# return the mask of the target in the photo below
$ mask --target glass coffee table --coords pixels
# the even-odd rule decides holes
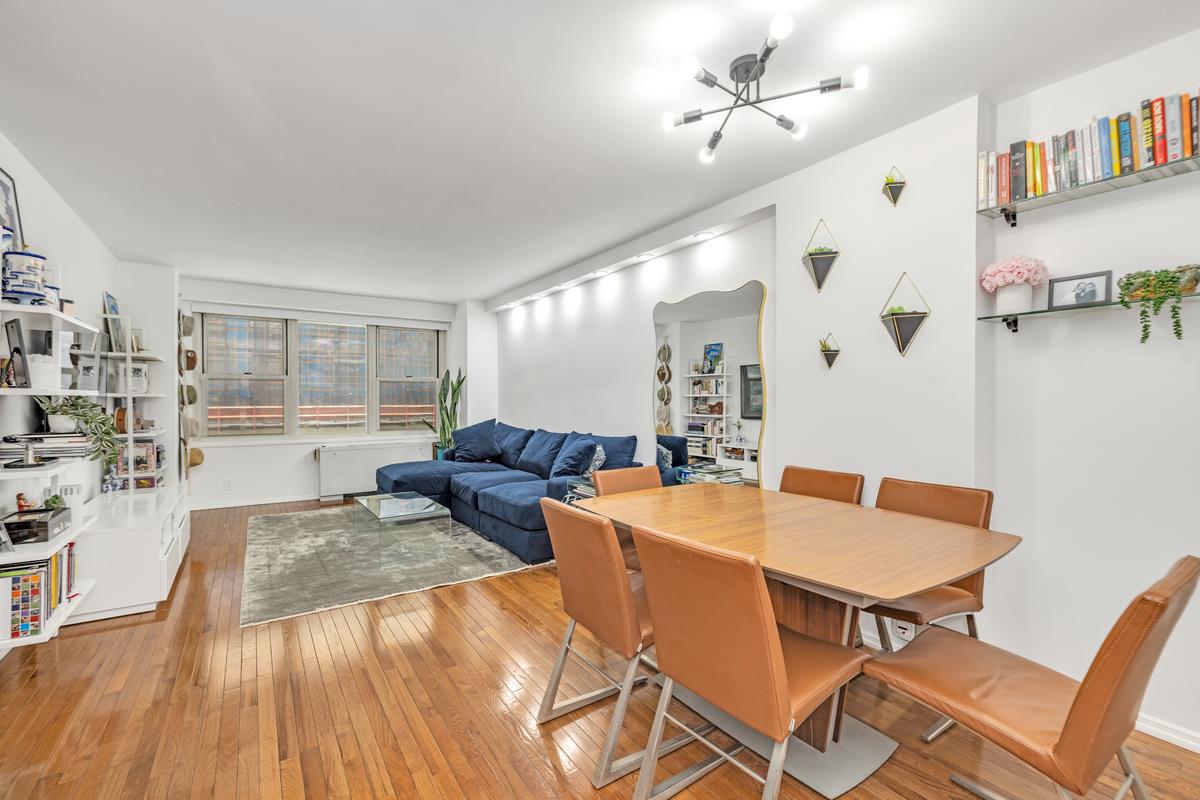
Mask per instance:
[[[449,509],[415,492],[400,492],[398,493],[385,493],[356,497],[353,509],[353,525],[355,530],[377,530],[425,520],[446,519],[447,531],[451,530],[452,522]]]

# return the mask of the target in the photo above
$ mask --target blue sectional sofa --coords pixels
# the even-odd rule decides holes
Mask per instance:
[[[601,470],[640,466],[634,459],[637,436],[601,436],[576,432],[564,433],[517,428],[491,419],[454,432],[455,448],[445,452],[445,460],[396,463],[377,469],[376,484],[382,492],[414,491],[450,508],[453,517],[519,556],[525,563],[537,563],[554,557],[540,505],[541,497],[563,500],[571,482],[588,470],[598,445],[605,451]]]

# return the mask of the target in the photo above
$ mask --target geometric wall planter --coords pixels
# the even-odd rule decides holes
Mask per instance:
[[[825,221],[820,219],[805,249],[804,262],[819,292],[820,292],[840,254],[840,250]]]
[[[916,336],[927,320],[931,311],[906,271],[900,278],[880,313],[880,319],[888,334],[902,356],[906,355]]]
[[[831,332],[824,338],[819,341],[820,352],[828,368],[831,369],[841,352],[840,346]]]
[[[903,192],[907,185],[906,179],[900,171],[895,167],[886,175],[882,191],[883,194],[894,207],[898,202]]]

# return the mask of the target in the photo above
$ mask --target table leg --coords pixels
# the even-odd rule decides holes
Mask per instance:
[[[779,581],[768,579],[767,584],[777,622],[790,629],[821,640],[852,646],[857,609],[839,601]],[[828,698],[805,720],[797,728],[794,735],[822,753],[841,730],[844,687]]]

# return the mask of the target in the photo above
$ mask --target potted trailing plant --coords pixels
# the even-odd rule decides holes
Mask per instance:
[[[1150,335],[1152,316],[1157,316],[1169,301],[1173,333],[1177,339],[1182,339],[1182,322],[1180,305],[1184,295],[1195,293],[1200,279],[1200,265],[1188,265],[1174,269],[1147,270],[1130,273],[1118,280],[1119,301],[1125,309],[1131,309],[1134,301],[1138,302],[1142,344],[1146,342]]]
[[[1031,311],[1033,306],[1033,288],[1040,285],[1046,281],[1048,274],[1046,266],[1041,260],[1022,256],[1015,256],[995,263],[986,268],[979,277],[980,284],[984,291],[995,296],[995,314],[1017,314]]]
[[[35,396],[35,402],[48,417],[52,432],[71,432],[77,429],[91,440],[87,458],[101,461],[106,465],[116,460],[118,452],[118,431],[113,417],[105,412],[104,408],[82,396],[58,397]]]
[[[907,184],[906,179],[894,166],[885,176],[883,188],[883,195],[890,201],[893,206],[897,204],[899,199]]]
[[[831,271],[833,266],[840,254],[839,250],[833,247],[821,245],[822,246],[810,246],[806,252],[804,258],[805,264],[809,269],[817,285],[819,292]]]
[[[454,446],[452,432],[458,425],[458,412],[461,390],[466,378],[460,367],[456,376],[453,380],[448,369],[443,376],[439,388],[437,404],[438,422],[436,426],[427,420],[421,421],[438,435],[438,441],[433,444],[433,455],[436,460],[442,460],[446,451]]]
[[[831,368],[834,362],[840,354],[840,348],[830,333],[828,336],[820,339],[819,342],[820,351],[828,367]]]

